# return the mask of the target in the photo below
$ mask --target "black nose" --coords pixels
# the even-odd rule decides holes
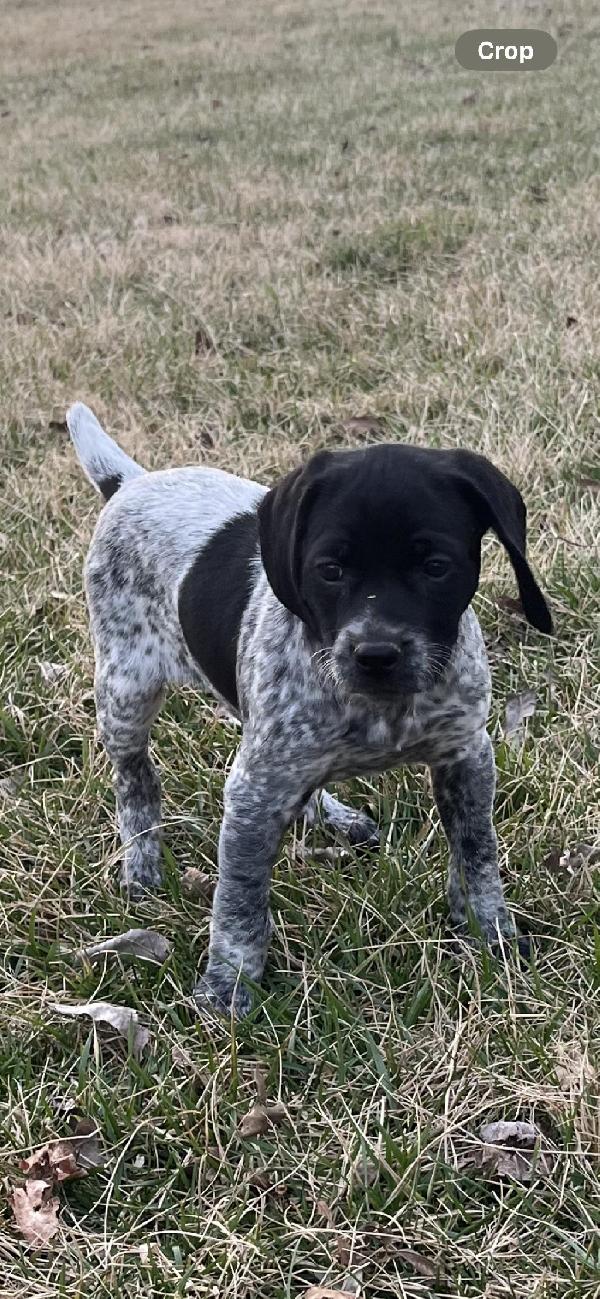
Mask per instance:
[[[392,643],[387,641],[375,642],[363,641],[357,644],[354,650],[355,659],[360,668],[368,672],[376,673],[389,671],[397,664],[399,657],[399,648]]]

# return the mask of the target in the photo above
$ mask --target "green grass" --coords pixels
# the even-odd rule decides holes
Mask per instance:
[[[563,853],[598,841],[598,502],[599,308],[597,79],[594,5],[570,0],[559,15],[486,6],[337,1],[290,3],[134,5],[10,1],[3,18],[0,138],[2,583],[0,901],[3,965],[0,1011],[0,1296],[158,1296],[295,1299],[319,1281],[371,1297],[445,1295],[465,1299],[591,1299],[600,1292],[600,915],[594,862],[568,864]],[[508,894],[521,926],[536,939],[531,968],[450,950],[444,896],[446,851],[423,773],[402,771],[352,786],[350,797],[376,808],[384,829],[381,857],[321,856],[322,836],[285,844],[273,886],[277,932],[263,988],[250,1021],[210,1033],[195,1019],[189,995],[207,948],[209,905],[182,897],[178,869],[193,864],[214,877],[223,783],[238,739],[209,701],[184,692],[169,699],[153,734],[165,792],[166,887],[157,899],[130,907],[119,897],[111,774],[94,734],[92,669],[80,570],[98,508],[59,426],[74,398],[87,399],[117,438],[149,467],[202,461],[271,480],[312,450],[372,436],[348,420],[370,416],[390,439],[484,451],[520,484],[529,505],[531,558],[554,607],[558,636],[551,642],[526,629],[497,599],[515,592],[509,567],[490,539],[477,603],[492,660],[498,785],[496,817]],[[60,1189],[62,1232],[49,1253],[29,1251],[13,1226],[6,1186],[18,1177],[18,1160],[83,1116],[96,1120],[107,1152],[106,1168]],[[506,77],[461,72],[452,55],[458,33],[488,23],[543,26],[558,38],[559,61],[544,74]],[[548,1173],[522,1186],[473,1171],[465,1160],[484,1121],[532,1118],[553,1158]],[[153,1037],[140,1061],[120,1042],[51,1012],[54,1001],[92,998],[134,1006]],[[68,956],[86,942],[136,925],[156,927],[173,941],[172,955],[161,969],[109,958],[91,971]],[[257,1063],[290,1120],[260,1139],[241,1139],[237,1126],[255,1098]],[[502,742],[500,721],[508,695],[534,688],[539,706],[515,747]],[[439,1266],[437,1279],[418,1274],[406,1248]],[[215,346],[196,352],[199,327]],[[47,683],[41,664],[65,669]]]

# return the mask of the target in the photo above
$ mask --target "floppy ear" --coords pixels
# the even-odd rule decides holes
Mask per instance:
[[[507,477],[484,457],[473,452],[457,451],[454,456],[462,483],[472,501],[482,532],[492,529],[507,551],[516,575],[523,611],[529,623],[544,633],[551,634],[553,630],[552,618],[546,600],[535,579],[526,558],[526,508],[520,493]]]
[[[291,472],[272,488],[262,500],[258,508],[259,536],[262,560],[270,584],[279,601],[300,619],[310,625],[311,616],[302,596],[300,581],[302,551],[310,509],[317,493],[320,476],[319,471],[329,459],[331,453],[323,451],[312,457],[308,464]]]

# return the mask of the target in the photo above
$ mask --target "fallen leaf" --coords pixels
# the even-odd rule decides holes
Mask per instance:
[[[216,881],[205,873],[193,867],[187,867],[181,875],[181,890],[184,896],[191,900],[203,899],[211,902],[215,889]]]
[[[256,1090],[258,1103],[264,1107],[267,1105],[267,1095],[266,1076],[265,1071],[261,1065],[256,1065],[254,1073]]]
[[[216,350],[214,341],[211,335],[205,327],[199,324],[196,328],[194,339],[194,351],[196,356],[208,355]]]
[[[93,1120],[83,1119],[78,1122],[71,1139],[75,1147],[77,1162],[84,1173],[90,1169],[103,1167],[106,1161],[100,1142],[97,1126]]]
[[[17,1226],[30,1244],[39,1247],[46,1246],[59,1230],[58,1216],[59,1200],[52,1194],[52,1187],[47,1181],[30,1178],[23,1187],[15,1187],[12,1192],[12,1204]]]
[[[497,599],[498,606],[506,611],[524,618],[524,613],[521,601],[517,598],[510,596],[499,596]]]
[[[349,1290],[332,1289],[318,1285],[309,1288],[305,1293],[304,1299],[348,1299]]]
[[[578,485],[591,490],[600,490],[600,477],[585,476],[578,479]]]
[[[171,951],[171,944],[164,936],[153,930],[137,929],[131,929],[121,934],[110,937],[102,941],[85,947],[76,954],[79,960],[87,959],[91,960],[101,957],[106,954],[117,954],[123,956],[130,956],[160,964],[164,963]]]
[[[418,1275],[426,1278],[443,1280],[444,1276],[444,1270],[440,1264],[416,1251],[409,1248],[401,1248],[394,1251],[394,1257],[399,1258],[414,1270]]]
[[[316,1205],[316,1208],[320,1215],[324,1217],[330,1227],[334,1227],[334,1216],[331,1207],[323,1200],[319,1200]]]
[[[366,438],[370,436],[381,436],[384,432],[384,427],[382,422],[378,417],[367,415],[352,417],[344,421],[342,426],[345,431],[353,436],[360,438]]]
[[[139,1025],[137,1012],[133,1009],[114,1005],[106,1002],[99,1001],[75,1004],[57,1003],[50,1007],[55,1013],[74,1017],[89,1016],[94,1022],[109,1025],[125,1038],[129,1039],[130,1030],[132,1034],[132,1047],[134,1055],[140,1055],[150,1040],[150,1032],[144,1027]]]
[[[537,698],[534,690],[526,690],[509,698],[506,704],[505,711],[504,730],[506,739],[510,741],[518,732],[526,719],[534,715],[537,703]]]
[[[90,1120],[80,1120],[72,1136],[47,1143],[20,1162],[20,1167],[27,1178],[46,1181],[50,1185],[84,1177],[90,1168],[103,1166],[104,1161],[97,1135],[96,1125]]]
[[[68,433],[68,426],[66,420],[62,419],[53,419],[48,422],[48,431],[64,433]]]
[[[482,1146],[476,1153],[475,1164],[489,1175],[509,1178],[525,1183],[530,1182],[535,1172],[542,1173],[547,1172],[549,1167],[547,1157],[540,1152],[541,1134],[533,1123],[520,1121],[507,1122],[502,1120],[482,1126],[480,1133]]]
[[[477,92],[471,92],[464,96],[461,101],[462,105],[467,106],[473,105],[477,101],[478,97]]]
[[[47,661],[41,661],[39,664],[40,674],[45,685],[51,685],[65,678],[68,673],[69,669],[66,664]]]
[[[239,1124],[238,1131],[241,1137],[247,1137],[263,1135],[269,1132],[273,1126],[279,1126],[287,1117],[287,1112],[285,1106],[279,1102],[272,1105],[266,1105],[255,1103]]]
[[[211,109],[215,110],[223,106],[223,101],[218,98],[213,98],[211,101]]]

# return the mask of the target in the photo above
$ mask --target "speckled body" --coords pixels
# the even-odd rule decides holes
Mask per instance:
[[[461,618],[457,640],[445,669],[429,687],[412,695],[379,701],[346,691],[311,642],[303,622],[280,603],[270,587],[258,551],[253,566],[253,586],[240,631],[237,654],[238,693],[244,734],[226,784],[208,965],[197,989],[198,1005],[245,1014],[251,1002],[246,980],[261,981],[270,934],[269,897],[271,872],[285,829],[304,811],[313,819],[318,815],[356,841],[374,839],[375,824],[321,790],[327,783],[408,764],[426,764],[431,770],[434,792],[450,847],[449,901],[453,925],[462,930],[473,917],[487,939],[515,934],[499,878],[492,815],[495,775],[491,745],[486,729],[490,695],[489,667],[479,623],[470,606]],[[148,734],[167,685],[187,683],[210,689],[189,652],[178,619],[178,591],[189,567],[216,531],[235,515],[256,509],[266,490],[261,485],[213,470],[198,468],[144,474],[118,461],[119,449],[91,423],[92,415],[79,405],[69,414],[73,441],[93,482],[113,466],[124,482],[99,519],[86,564],[86,585],[96,657],[96,693],[99,731],[114,765],[120,830],[124,846],[123,880],[128,889],[152,887],[160,882],[160,784],[148,752]]]

